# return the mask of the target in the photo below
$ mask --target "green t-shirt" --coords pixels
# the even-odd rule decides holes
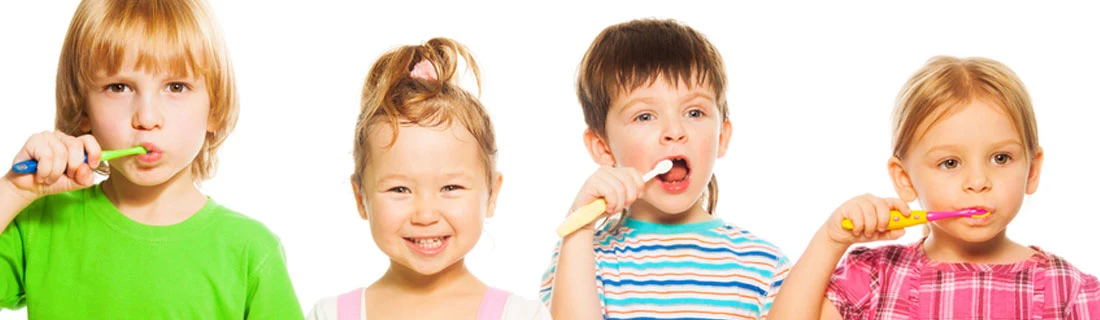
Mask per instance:
[[[280,240],[261,223],[208,200],[203,208],[185,221],[169,226],[150,226],[133,221],[119,212],[103,193],[100,184],[94,187],[40,198],[22,211],[0,235],[0,307],[13,308],[27,306],[29,319],[302,319],[303,315],[290,281]]]

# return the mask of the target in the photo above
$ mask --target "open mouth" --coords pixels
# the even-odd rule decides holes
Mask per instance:
[[[686,160],[682,158],[672,158],[673,167],[667,172],[656,177],[662,182],[667,183],[677,183],[684,182],[690,174],[690,168],[688,165]]]
[[[671,194],[676,194],[685,192],[690,184],[690,175],[691,171],[689,162],[684,157],[672,157],[667,160],[671,160],[673,164],[672,168],[667,172],[657,176],[661,188],[665,191]]]

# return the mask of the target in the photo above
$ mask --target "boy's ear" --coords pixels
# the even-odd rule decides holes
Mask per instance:
[[[206,130],[208,133],[212,133],[216,132],[219,128],[222,122],[215,118],[213,114],[212,113],[207,121],[207,126]]]
[[[1037,191],[1041,171],[1041,167],[1044,157],[1043,149],[1037,145],[1035,155],[1029,163],[1029,172],[1025,192],[1030,195]]]
[[[499,172],[494,172],[493,182],[494,182],[488,202],[486,213],[486,218],[490,218],[494,216],[496,204],[501,187],[503,179],[502,180],[503,175]]]
[[[82,133],[90,133],[91,129],[90,120],[90,118],[85,111],[81,116],[78,123],[78,127]]]
[[[608,144],[606,143],[604,138],[600,137],[600,135],[590,129],[586,129],[584,133],[584,143],[590,155],[594,161],[602,166],[614,166],[616,162]]]
[[[364,220],[369,220],[365,202],[358,182],[353,175],[350,179],[353,193],[358,211],[360,216]]]
[[[918,194],[913,185],[911,178],[898,157],[891,157],[888,161],[888,170],[898,197],[903,201],[907,203],[914,201],[917,198]]]
[[[718,158],[722,158],[727,152],[731,137],[732,133],[732,125],[729,119],[725,119],[722,123],[721,130],[719,137],[719,141]]]

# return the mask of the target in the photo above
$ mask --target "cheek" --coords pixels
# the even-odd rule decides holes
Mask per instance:
[[[373,235],[376,241],[388,239],[388,236],[399,232],[404,221],[408,220],[404,213],[400,209],[402,206],[392,201],[388,201],[384,199],[378,199],[370,202],[369,221]]]
[[[656,137],[646,136],[644,131],[640,130],[629,131],[625,130],[616,134],[609,133],[608,141],[613,141],[611,144],[611,151],[618,165],[633,167],[639,170],[646,171],[643,167],[651,165],[646,162],[651,160],[650,152],[656,149],[656,145],[647,142],[658,141]]]
[[[913,184],[913,186],[924,209],[933,210],[940,209],[950,204],[958,187],[957,183],[953,183],[950,175],[945,174],[928,169],[922,168],[920,169],[911,171],[910,178]]]

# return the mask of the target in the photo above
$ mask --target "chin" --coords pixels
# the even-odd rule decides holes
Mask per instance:
[[[441,259],[423,260],[417,259],[420,261],[409,261],[409,260],[398,262],[408,269],[422,275],[429,276],[437,274],[445,270],[449,267],[454,264],[455,261]],[[444,262],[445,261],[450,261],[450,263]]]
[[[1004,228],[998,228],[994,226],[990,226],[981,228],[972,228],[965,226],[957,226],[950,231],[951,236],[968,243],[984,243],[994,239],[995,238],[1004,231]]]
[[[120,175],[133,184],[147,187],[160,185],[165,183],[180,174],[182,170],[173,173],[168,171],[163,168],[154,168],[147,170],[129,170],[112,172],[112,175],[116,174]],[[188,166],[185,170],[190,170]]]
[[[648,199],[645,201],[661,212],[671,215],[676,215],[690,211],[695,206],[696,202],[700,201],[701,197],[691,198],[685,194],[675,195],[665,195],[659,195],[659,199]]]

